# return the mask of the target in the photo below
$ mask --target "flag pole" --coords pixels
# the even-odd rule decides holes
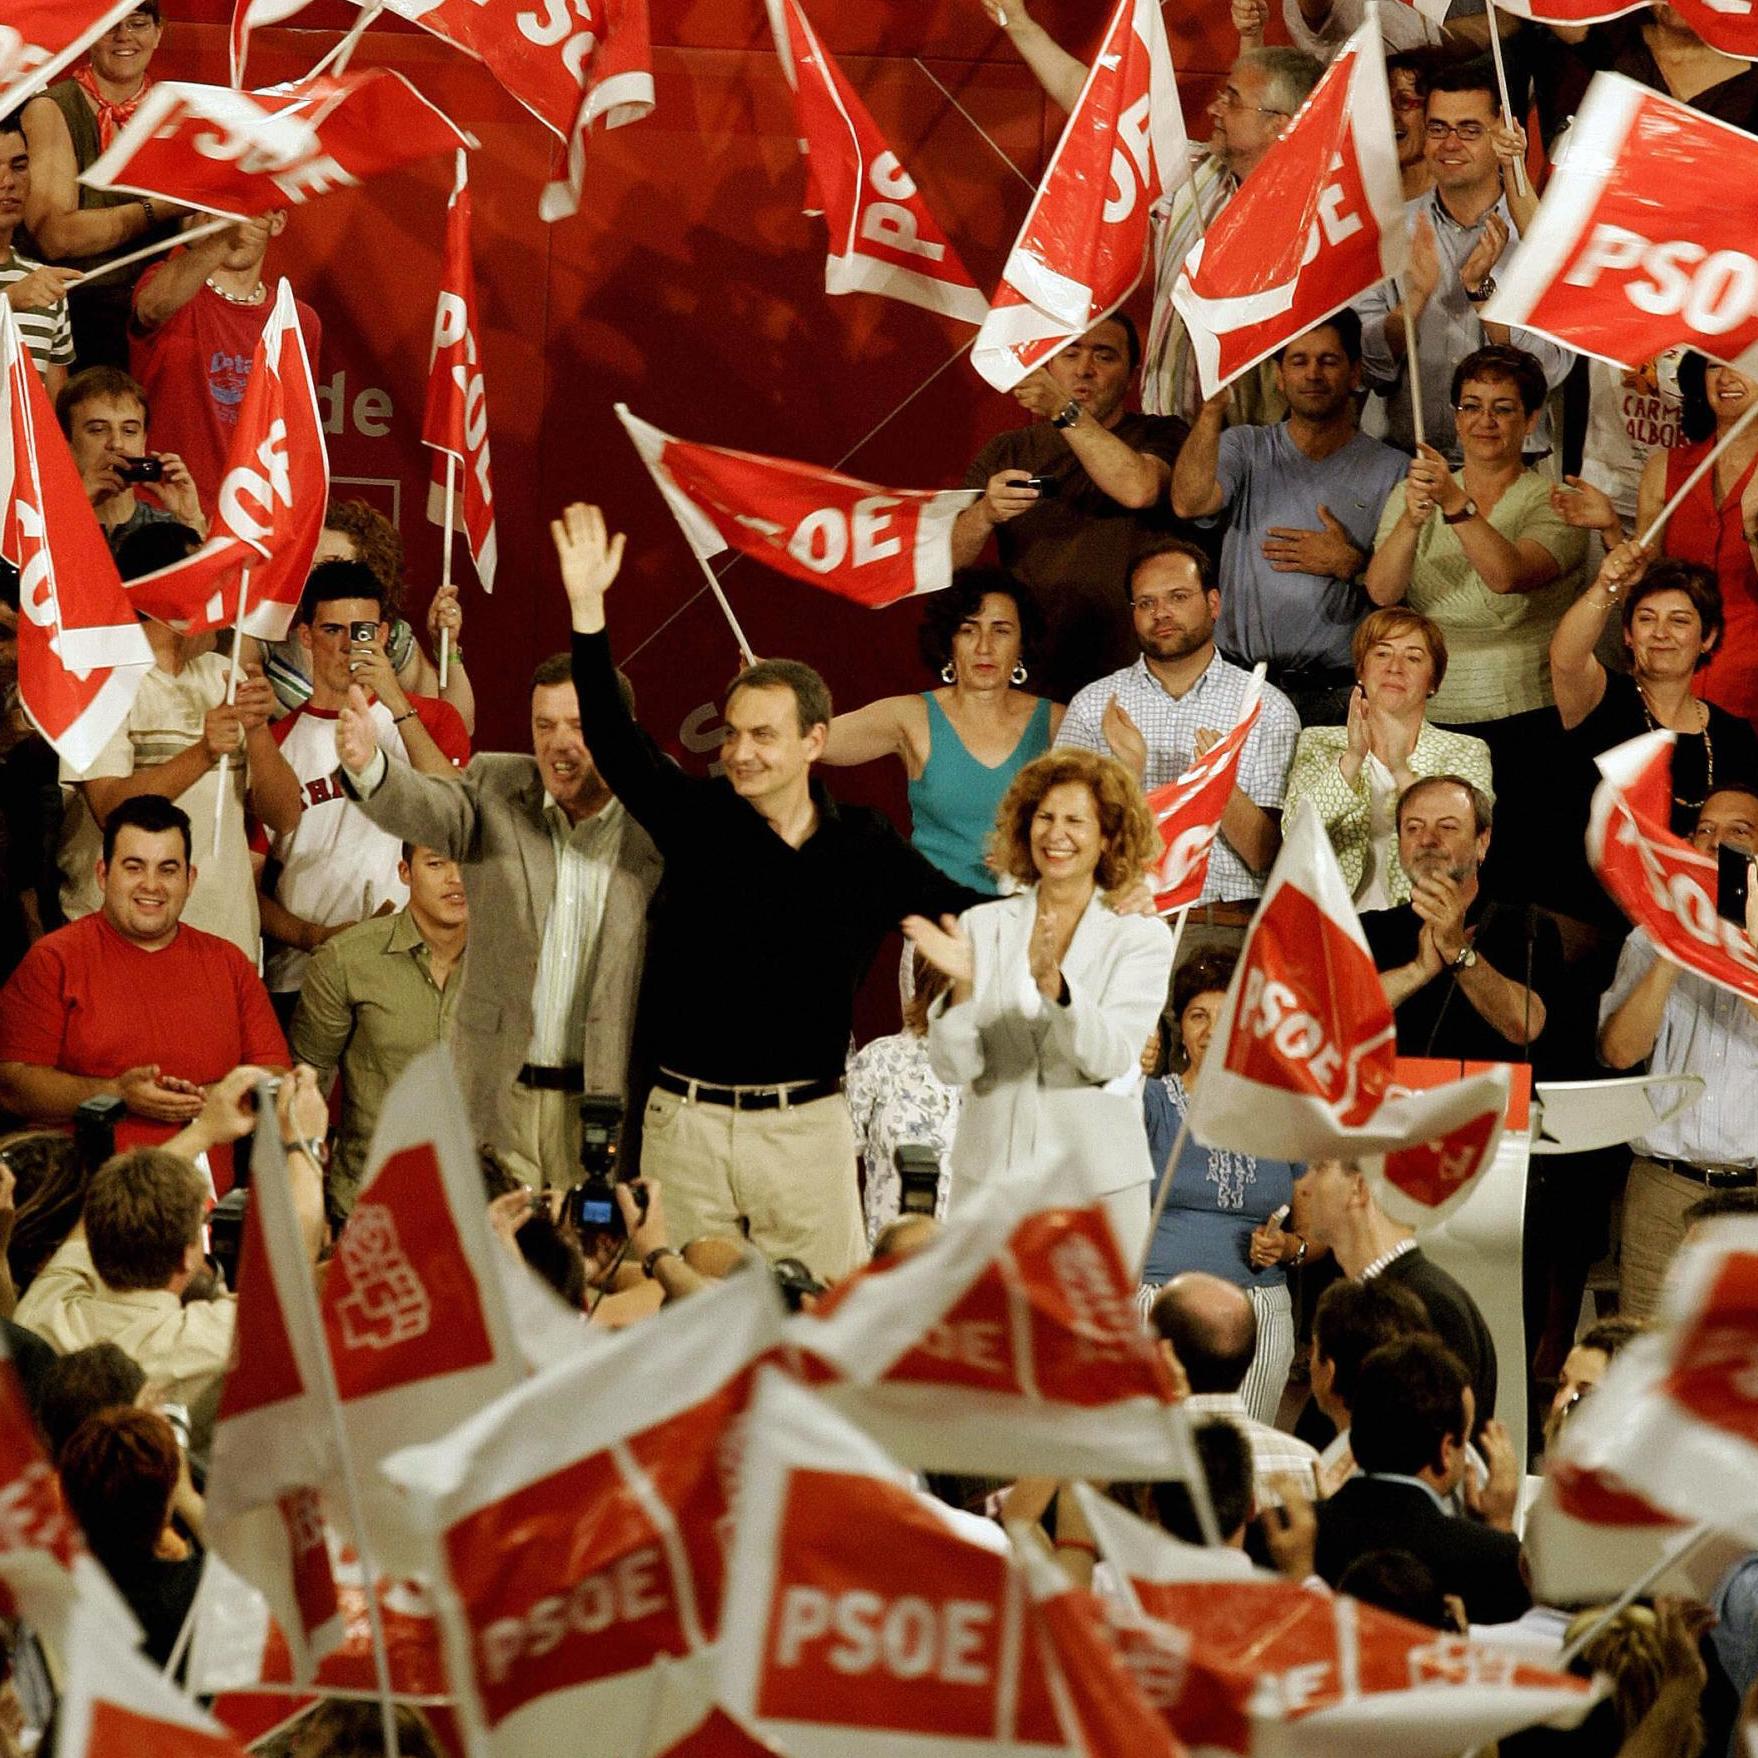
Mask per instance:
[[[453,535],[457,465],[458,461],[455,454],[447,452],[444,500],[444,529],[442,553],[442,577],[440,589],[443,594],[452,584]],[[439,687],[442,693],[447,685],[450,650],[450,626],[441,626],[438,666]]]
[[[363,34],[375,21],[384,8],[384,0],[376,0],[363,8],[361,15],[355,23],[333,48],[302,76],[302,80],[308,80],[328,71],[332,77],[339,77],[344,73]]]
[[[1746,428],[1758,415],[1758,400],[1755,400],[1690,473],[1643,534],[1641,544],[1645,549],[1656,541],[1679,506],[1695,489],[1721,454]]]
[[[179,246],[188,244],[245,222],[236,217],[228,215],[217,218],[200,226],[165,237],[151,244],[70,277],[70,284],[82,287],[94,279]]]
[[[1512,126],[1515,120],[1505,68],[1498,19],[1494,0],[1486,0],[1486,11],[1489,34],[1489,42],[1504,122]],[[1524,161],[1517,158],[1515,162],[1515,178],[1517,191],[1523,195],[1530,193]]]
[[[691,549],[718,604],[735,637],[744,665],[755,664],[756,656],[733,611],[717,576],[706,559],[697,552],[693,543],[688,543],[688,533],[685,539]]]
[[[1190,1134],[1189,1106],[1192,1100],[1187,1094],[1186,1106],[1161,1181],[1160,1189],[1151,1208],[1147,1233],[1135,1270],[1135,1279],[1138,1285],[1143,1283],[1146,1264],[1157,1228],[1164,1211],[1179,1159]]]
[[[1709,1524],[1699,1524],[1692,1529],[1677,1546],[1667,1551],[1622,1592],[1581,1634],[1561,1650],[1554,1664],[1556,1670],[1565,1670],[1611,1622],[1673,1566],[1682,1562],[1712,1535],[1713,1529]]]
[[[225,701],[226,706],[234,706],[241,673],[241,648],[244,635],[243,626],[248,598],[250,566],[241,568],[237,614],[232,632],[233,638]],[[218,772],[213,820],[211,857],[216,863],[219,859],[227,780],[231,752],[221,754]]]
[[[1420,376],[1416,324],[1408,303],[1408,293],[1404,281],[1399,281],[1399,292],[1407,349],[1406,370],[1412,409],[1413,432],[1416,444],[1420,446],[1425,443],[1424,425],[1420,397]]]

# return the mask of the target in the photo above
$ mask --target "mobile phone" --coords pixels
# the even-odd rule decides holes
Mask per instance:
[[[149,455],[125,459],[116,466],[118,476],[125,482],[157,482],[163,480],[164,464],[160,457]]]
[[[348,626],[350,644],[355,645],[371,646],[377,638],[378,624],[370,619],[351,622]]]
[[[1042,475],[1033,475],[1027,477],[1021,486],[1033,489],[1042,497],[1055,496],[1059,491],[1058,478]]]
[[[1717,850],[1718,876],[1717,910],[1720,917],[1742,928],[1746,926],[1752,855],[1746,850],[1724,842]]]
[[[894,1148],[894,1167],[900,1182],[899,1215],[936,1215],[941,1172],[939,1151],[928,1144],[900,1143]]]

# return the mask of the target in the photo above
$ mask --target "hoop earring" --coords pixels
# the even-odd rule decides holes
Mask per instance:
[[[944,683],[951,685],[956,682],[956,672],[953,664],[950,660],[941,667],[940,675]]]
[[[1027,680],[1029,674],[1023,660],[1017,661],[1010,675],[1011,683],[1015,686],[1023,685]]]

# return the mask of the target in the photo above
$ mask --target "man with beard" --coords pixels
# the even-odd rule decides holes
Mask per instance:
[[[1411,881],[1412,897],[1406,906],[1362,913],[1361,924],[1395,1016],[1398,1050],[1402,1055],[1511,1062],[1528,1061],[1547,1026],[1546,994],[1556,997],[1562,948],[1554,925],[1534,909],[1505,907],[1483,897],[1477,877],[1490,844],[1491,802],[1461,777],[1448,775],[1420,779],[1404,791],[1397,808],[1399,859]]]
[[[1344,723],[1355,678],[1350,639],[1368,603],[1358,581],[1373,548],[1378,513],[1408,468],[1405,456],[1357,430],[1361,345],[1360,319],[1346,308],[1283,347],[1274,361],[1275,384],[1291,410],[1285,423],[1226,426],[1228,392],[1208,399],[1177,458],[1172,477],[1172,506],[1181,518],[1208,520],[1231,510],[1219,568],[1223,607],[1217,639],[1228,658],[1248,668],[1263,660],[1305,725]]]
[[[461,863],[471,940],[449,1029],[453,1054],[475,1129],[519,1175],[538,1183],[570,1183],[578,1173],[582,1093],[626,1095],[635,1003],[643,964],[647,907],[660,875],[661,860],[650,838],[611,794],[584,743],[569,654],[544,660],[532,677],[531,722],[534,755],[479,753],[456,780],[420,774],[405,763],[387,762],[359,691],[337,718],[336,737],[345,788],[369,819],[392,834]],[[633,691],[618,673],[618,687],[632,708]]]
[[[1212,580],[1207,555],[1194,544],[1168,536],[1157,540],[1137,558],[1129,578],[1129,602],[1140,656],[1133,665],[1095,681],[1077,693],[1062,722],[1057,743],[1110,753],[1124,763],[1149,790],[1177,777],[1233,727],[1251,675],[1219,654],[1214,636],[1223,596]],[[1241,752],[1236,785],[1222,816],[1201,899],[1204,904],[1244,902],[1243,924],[1281,845],[1281,807],[1300,723],[1286,695],[1266,683],[1258,719]],[[1226,924],[1231,918],[1216,912],[1210,921]]]

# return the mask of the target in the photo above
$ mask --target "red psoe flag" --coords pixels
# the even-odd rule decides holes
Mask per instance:
[[[80,181],[88,186],[160,197],[224,216],[244,218],[303,203],[431,156],[478,145],[400,74],[377,67],[337,75],[322,75],[255,93],[194,83],[156,82],[149,88],[136,113]]]
[[[917,186],[887,144],[867,110],[813,30],[798,0],[768,0],[769,16],[782,66],[794,91],[802,151],[807,163],[809,212],[823,212],[831,235],[825,287],[832,294],[864,291],[882,294],[980,326],[989,306],[929,210]]]
[[[1578,1723],[1604,1693],[1590,1681],[1529,1664],[1514,1652],[1436,1631],[1342,1596],[1250,1570],[1237,1552],[1184,1545],[1081,1484],[1076,1493],[1138,1630],[1120,1629],[1125,1655],[1169,1724],[1195,1751],[1252,1758],[1296,1752],[1354,1753],[1361,1758],[1447,1758],[1534,1724],[1569,1726]]]
[[[1740,1215],[1705,1223],[1693,1231],[1669,1269],[1655,1326],[1618,1355],[1602,1383],[1565,1424],[1558,1450],[1568,1468],[1615,1482],[1656,1510],[1758,1543],[1758,1220]]]
[[[1191,1113],[1191,1130],[1203,1145],[1262,1155],[1359,1158],[1429,1147],[1396,1181],[1369,1164],[1387,1209],[1409,1221],[1436,1219],[1463,1201],[1496,1151],[1507,1106],[1509,1075],[1505,1067],[1407,1095],[1388,1097],[1396,1065],[1394,1018],[1332,848],[1315,810],[1297,811],[1253,919],[1206,1058],[1202,1084]]]
[[[1187,257],[1171,296],[1189,331],[1205,397],[1211,395],[1384,279],[1402,272],[1408,247],[1404,203],[1380,29],[1372,19],[1350,37],[1284,133]]]
[[[1159,0],[1121,0],[1005,267],[973,351],[973,365],[990,384],[1004,392],[1125,301],[1141,279],[1147,261],[1150,210],[1188,176],[1189,149]]]
[[[197,633],[239,622],[245,633],[273,642],[286,638],[320,539],[328,499],[329,473],[322,421],[291,285],[284,277],[258,343],[235,427],[208,541],[184,560],[130,582],[129,597],[137,609]]]
[[[1066,1757],[1066,1737],[1046,1686],[1021,1582],[997,1529],[927,1498],[874,1440],[775,1369],[763,1370],[748,1425],[719,1656],[720,1700],[740,1719],[800,1758],[1035,1758]]]
[[[1509,273],[1482,314],[1486,321],[1526,327],[1578,350],[1630,368],[1677,344],[1753,372],[1758,364],[1758,139],[1615,73],[1599,73],[1593,80],[1533,223],[1510,262]]]
[[[789,1336],[823,1395],[913,1468],[1003,1476],[1039,1472],[1111,1480],[1186,1476],[1182,1431],[1174,1429],[1174,1390],[1166,1366],[1139,1323],[1132,1266],[1124,1262],[1103,1207],[1056,1207],[1057,1171],[1052,1168],[1039,1183],[990,1186],[956,1216],[933,1247],[900,1263],[865,1270],[840,1285],[816,1310],[791,1322]]]
[[[384,1469],[409,1495],[423,1538],[456,1701],[476,1758],[508,1758],[569,1748],[583,1727],[594,1729],[594,1749],[648,1758],[699,1727],[712,1702],[712,1647],[720,1635],[733,1493],[757,1364],[780,1344],[783,1312],[769,1277],[744,1274],[596,1347],[582,1339],[548,1370],[436,1441],[395,1455]]]
[[[466,153],[457,153],[456,179],[448,207],[442,282],[436,310],[421,442],[435,451],[427,512],[431,521],[445,524],[447,470],[455,471],[464,529],[483,590],[492,592],[496,561],[496,542],[485,383],[471,245],[472,217]]]
[[[1758,13],[1744,0],[1676,0],[1675,9],[1697,36],[1728,55],[1747,60],[1758,59]],[[1509,0],[1503,9],[1511,14],[1549,24],[1584,25],[1647,10],[1644,0]],[[1420,10],[1427,10],[1430,0],[1424,0]]]
[[[98,39],[138,7],[138,0],[7,0],[4,19],[0,19],[0,116],[5,116],[50,84]]]
[[[1266,667],[1260,663],[1254,671],[1234,727],[1181,775],[1146,794],[1146,802],[1156,821],[1163,850],[1153,875],[1156,909],[1162,916],[1197,903],[1205,883],[1212,846],[1223,813],[1233,790],[1242,750],[1257,720]]]
[[[20,571],[19,690],[29,716],[63,759],[80,771],[89,766],[127,715],[152,656],[47,395],[9,307],[0,299],[0,392],[5,440],[0,455],[0,553]]]
[[[1594,793],[1587,835],[1588,863],[1608,893],[1635,925],[1643,930],[1664,958],[1751,1002],[1758,1001],[1758,950],[1741,926],[1723,919],[1717,910],[1718,874],[1716,859],[1701,853],[1670,831],[1672,733],[1658,729],[1601,754],[1594,760],[1603,778]]]
[[[795,579],[875,609],[911,596],[943,589],[952,582],[951,531],[958,514],[979,498],[978,491],[888,490],[812,465],[677,439],[638,419],[619,403],[617,413],[694,550],[704,562],[731,546]]]

